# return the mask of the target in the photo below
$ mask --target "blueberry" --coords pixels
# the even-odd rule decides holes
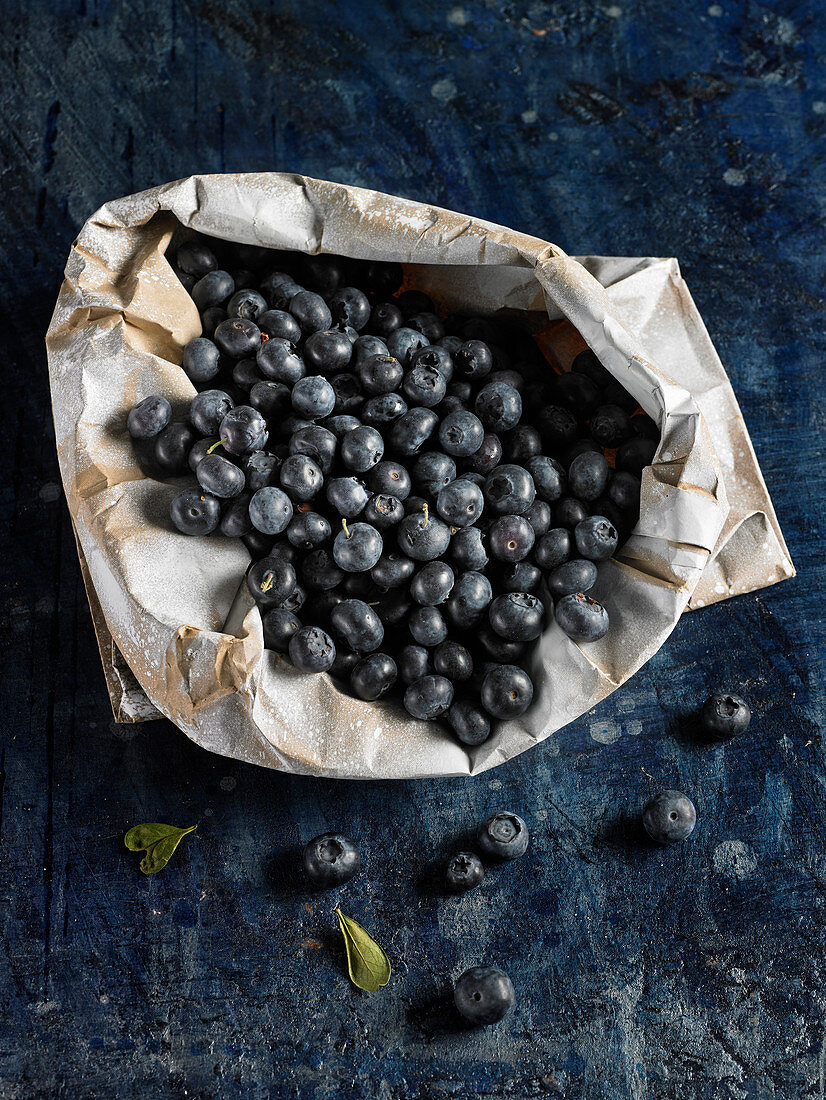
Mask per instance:
[[[337,324],[350,326],[357,330],[363,329],[367,324],[371,316],[371,309],[369,301],[363,291],[354,287],[345,287],[336,291],[329,299],[329,305],[333,318]]]
[[[577,440],[574,444],[565,450],[564,455],[566,464],[570,467],[575,458],[587,453],[602,455],[602,450],[593,440],[586,438],[582,438]]]
[[[566,527],[573,530],[588,517],[588,509],[584,503],[573,497],[563,497],[554,508],[554,521],[559,526]]]
[[[225,449],[232,454],[245,455],[262,448],[267,437],[266,421],[258,411],[250,406],[241,405],[229,410],[220,423],[219,435]]]
[[[439,514],[446,523],[453,527],[463,528],[475,523],[483,511],[484,497],[481,489],[471,481],[463,478],[449,483],[438,491],[436,508]]]
[[[551,571],[570,559],[573,547],[571,535],[566,528],[553,528],[540,537],[535,546],[533,556],[538,566],[545,571]]]
[[[475,638],[481,647],[488,662],[498,663],[500,665],[512,665],[524,658],[528,648],[528,643],[507,640],[503,638],[492,629],[489,624],[485,623],[476,630]],[[483,675],[487,674],[487,669],[483,663]]]
[[[291,387],[306,375],[306,366],[302,358],[297,354],[293,345],[286,339],[272,337],[263,344],[256,355],[256,362],[260,371],[267,379],[280,382]]]
[[[483,438],[482,444],[476,452],[463,461],[469,471],[479,474],[485,477],[501,464],[502,456],[502,446],[498,435],[491,433],[486,433]]]
[[[237,496],[244,490],[245,484],[244,472],[232,462],[218,454],[207,455],[198,465],[196,475],[199,482],[204,491],[222,499],[227,499]]]
[[[288,649],[291,638],[303,625],[294,612],[282,607],[275,607],[265,613],[263,617],[263,631],[265,647],[279,653],[286,653]]]
[[[352,346],[347,336],[337,330],[313,332],[306,340],[303,351],[303,357],[308,367],[316,372],[334,373],[345,369],[350,362],[352,355]]]
[[[411,357],[410,362],[411,368],[423,366],[437,370],[443,377],[446,383],[450,383],[453,373],[453,367],[451,355],[446,348],[434,344],[415,351]]]
[[[547,502],[540,500],[535,500],[528,511],[525,513],[525,517],[528,521],[533,529],[537,539],[544,535],[550,530],[552,519],[552,511],[550,506]]]
[[[278,310],[286,310],[292,298],[303,289],[291,276],[284,272],[273,272],[266,276],[260,285],[260,289],[268,301],[271,307]]]
[[[411,480],[406,468],[398,462],[390,460],[386,460],[381,462],[370,471],[367,480],[370,489],[377,494],[391,495],[403,502],[409,496],[411,487]]]
[[[389,357],[388,347],[384,340],[377,336],[369,335],[358,337],[353,347],[353,352],[356,369],[368,359],[374,356],[379,355]]]
[[[354,692],[359,698],[370,701],[374,701],[387,692],[397,680],[398,673],[396,664],[390,656],[384,653],[375,652],[360,660],[353,668],[350,679],[351,686]]]
[[[433,672],[431,664],[431,655],[429,650],[419,645],[409,645],[402,648],[398,657],[399,676],[403,683],[407,685],[419,680]]]
[[[449,385],[447,391],[449,395],[458,399],[462,407],[468,406],[474,391],[474,388],[471,382],[466,380],[454,380]]]
[[[456,699],[450,708],[448,714],[448,721],[457,737],[462,743],[472,746],[480,744],[489,737],[491,730],[490,718],[477,703],[467,699]]]
[[[337,534],[333,544],[333,557],[338,566],[348,572],[365,572],[371,570],[376,564],[381,556],[383,545],[382,536],[376,528],[365,522],[357,522],[348,526]]]
[[[566,488],[566,477],[564,467],[554,459],[543,455],[533,457],[528,460],[525,467],[531,476],[534,483],[537,498],[547,502],[555,502],[561,498]]]
[[[608,447],[614,447],[628,438],[631,433],[630,421],[628,415],[622,408],[615,404],[607,404],[596,409],[590,418],[590,432],[592,437],[598,444]]]
[[[415,718],[425,720],[434,720],[447,713],[453,700],[454,689],[450,681],[443,676],[435,675],[426,675],[407,686],[404,696],[404,707]]]
[[[260,330],[270,338],[280,338],[294,345],[299,343],[302,335],[300,326],[293,316],[287,311],[270,309],[258,315],[256,322]]]
[[[431,298],[422,291],[414,289],[408,289],[397,296],[397,303],[405,318],[407,318],[419,313],[428,312],[433,312],[434,304]]]
[[[371,571],[371,578],[380,588],[389,589],[401,587],[407,584],[415,570],[415,565],[412,560],[403,555],[392,552],[382,555]]]
[[[181,245],[178,249],[176,255],[176,265],[182,271],[199,279],[217,268],[217,261],[215,255],[207,245],[197,239],[193,239]]]
[[[344,268],[345,262],[341,257],[325,254],[303,255],[299,258],[299,269],[302,280],[307,286],[325,296],[333,293],[340,284],[344,276]]]
[[[312,549],[326,542],[331,536],[331,525],[325,517],[315,512],[299,512],[294,516],[286,531],[287,537],[292,546],[302,549]]]
[[[597,388],[602,389],[613,380],[613,376],[602,364],[594,352],[588,349],[579,353],[573,361],[571,368],[572,372],[583,374],[596,384]]]
[[[618,534],[615,527],[604,517],[594,514],[578,523],[574,531],[574,535],[577,548],[581,557],[597,562],[606,560],[612,556],[618,544]]]
[[[555,613],[556,621],[565,633],[575,641],[590,642],[598,640],[606,634],[609,628],[609,620],[607,612],[601,604],[581,592],[561,597],[556,604]]]
[[[267,303],[263,296],[253,289],[242,289],[237,291],[229,300],[226,307],[228,317],[239,317],[256,322],[258,317],[267,310]]]
[[[635,519],[638,515],[640,502],[640,479],[629,472],[617,471],[612,477],[608,487],[608,497],[621,512]]]
[[[645,806],[642,817],[644,826],[649,836],[657,843],[668,844],[682,841],[688,838],[693,831],[696,823],[696,809],[690,798],[681,792],[673,790],[663,790],[654,795]]]
[[[251,521],[256,530],[268,535],[278,535],[287,528],[293,516],[293,506],[288,496],[280,489],[273,486],[265,486],[253,493],[250,501],[249,512]]]
[[[226,311],[218,306],[207,308],[201,315],[202,328],[204,337],[211,339],[217,326],[227,317]]]
[[[191,380],[196,383],[208,382],[218,374],[220,369],[220,353],[218,347],[209,339],[205,337],[198,337],[188,342],[184,349],[182,359],[182,368]]]
[[[469,629],[481,622],[493,597],[492,587],[487,577],[475,571],[469,571],[461,575],[456,582],[446,607],[447,614],[452,624],[461,630]]]
[[[392,448],[399,454],[405,456],[411,456],[418,453],[435,432],[439,422],[438,416],[430,409],[416,407],[409,410],[392,423],[389,433],[388,440]]]
[[[511,386],[497,381],[486,384],[478,393],[474,406],[476,414],[486,428],[494,432],[508,431],[518,424],[522,414],[522,403],[520,393]]]
[[[226,504],[222,510],[221,518],[219,526],[221,533],[228,537],[235,538],[243,537],[253,531],[248,509],[250,493],[242,492]]]
[[[255,354],[261,345],[261,333],[254,321],[238,316],[228,318],[216,327],[214,334],[214,341],[221,353],[233,359],[242,359]]]
[[[422,567],[411,582],[410,587],[410,594],[417,603],[424,606],[441,604],[448,598],[454,586],[455,580],[454,572],[448,564],[442,561],[431,561]]]
[[[333,433],[337,439],[342,438],[344,434],[360,426],[360,421],[358,417],[350,414],[335,414],[324,419],[321,426]]]
[[[589,591],[597,581],[597,567],[593,562],[582,559],[576,559],[559,565],[550,575],[547,581],[549,590],[556,598]]]
[[[233,384],[241,390],[249,391],[257,383],[264,381],[258,367],[255,359],[248,358],[236,361],[233,366],[231,376]]]
[[[293,665],[301,671],[318,673],[328,671],[334,663],[336,650],[333,640],[325,631],[313,626],[304,626],[295,632],[289,643],[289,658]]]
[[[372,309],[367,327],[369,328],[370,332],[382,338],[388,337],[403,325],[403,315],[396,305],[390,302],[379,302]]]
[[[398,526],[398,544],[401,550],[414,560],[421,561],[429,561],[441,557],[446,551],[450,542],[450,530],[441,521],[430,515],[421,512],[407,515]]]
[[[455,641],[447,640],[438,645],[434,653],[433,662],[435,670],[439,675],[443,675],[453,683],[469,680],[473,674],[474,666],[472,656],[466,647]]]
[[[250,523],[251,530],[246,534],[241,536],[241,540],[253,559],[256,560],[268,555],[271,551],[275,541],[272,536],[266,536],[252,528]],[[245,494],[235,500],[241,500],[245,498]]]
[[[242,461],[246,480],[246,487],[251,494],[259,489],[276,483],[280,466],[280,460],[274,455],[262,450],[253,452]]]
[[[529,829],[523,819],[514,813],[501,811],[490,817],[480,825],[477,831],[477,844],[484,857],[509,860],[521,857],[526,852],[530,837]]]
[[[170,506],[170,517],[176,528],[181,532],[188,535],[208,535],[218,527],[220,519],[220,502],[215,498],[199,490],[190,489],[182,492],[173,499]]]
[[[501,970],[491,967],[473,967],[463,973],[457,981],[454,988],[454,1002],[461,1016],[474,1026],[494,1024],[502,1020],[515,1004],[515,992],[509,977]]]
[[[438,608],[429,606],[413,608],[408,619],[408,626],[410,633],[417,644],[430,648],[438,645],[444,641],[447,636],[448,628]]]
[[[468,527],[455,532],[451,540],[450,549],[451,558],[458,569],[462,571],[476,571],[484,569],[488,562],[488,555],[484,545],[484,535],[478,527]]]
[[[307,598],[307,594],[304,588],[297,583],[291,594],[280,604],[280,607],[292,613],[297,613],[305,605]]]
[[[349,682],[351,676],[354,669],[361,659],[360,655],[355,653],[338,648],[336,652],[336,657],[330,671],[331,675]]]
[[[484,870],[480,858],[472,853],[460,852],[453,855],[448,862],[445,876],[447,888],[454,893],[460,893],[476,888],[484,879]]]
[[[396,421],[408,411],[408,405],[399,394],[392,392],[374,396],[365,401],[360,412],[361,419],[364,424],[378,429],[382,429]]]
[[[344,575],[333,559],[331,553],[325,549],[318,549],[310,552],[304,557],[301,567],[302,578],[307,587],[316,591],[321,590],[326,591],[334,588],[342,582]]]
[[[347,468],[358,473],[364,473],[376,466],[382,459],[384,452],[384,441],[380,433],[372,427],[360,426],[342,437],[340,445],[340,452],[342,461]]]
[[[326,488],[326,497],[331,506],[343,517],[347,519],[353,519],[362,512],[369,498],[367,490],[360,480],[353,477],[339,477],[327,481]]]
[[[749,725],[751,718],[750,707],[742,697],[733,694],[715,693],[708,698],[703,705],[701,715],[702,726],[706,733],[718,740],[727,740],[744,731]]]
[[[397,391],[404,379],[404,371],[398,360],[389,354],[376,354],[363,359],[359,362],[356,373],[364,393],[373,396]]]
[[[258,604],[265,607],[280,606],[294,592],[296,585],[296,576],[294,566],[280,557],[271,556],[262,559],[251,566],[246,577],[246,582],[249,593]]]
[[[396,497],[386,494],[372,494],[369,499],[361,516],[364,520],[381,530],[385,530],[398,524],[404,518],[405,512],[402,502]]]
[[[495,718],[506,720],[521,716],[528,708],[532,700],[534,690],[532,681],[524,670],[514,664],[499,664],[488,671],[483,679],[480,694],[481,703],[485,710]]]
[[[456,353],[462,345],[463,341],[461,337],[454,335],[447,335],[438,341],[438,346],[447,350],[451,357]]]
[[[423,311],[409,317],[407,321],[408,326],[422,333],[431,343],[435,343],[445,335],[445,328],[443,323],[433,311]]]
[[[341,638],[354,652],[366,654],[378,649],[384,637],[384,628],[376,612],[361,599],[346,599],[336,606],[330,614],[330,622],[336,636]]]
[[[387,338],[386,343],[388,353],[398,359],[402,365],[406,365],[414,353],[420,348],[428,345],[429,341],[422,333],[410,327],[402,326],[391,333]]]
[[[539,587],[542,576],[540,569],[527,560],[506,564],[499,575],[500,586],[506,592],[532,592]]]
[[[292,454],[285,459],[280,468],[279,475],[280,485],[293,501],[308,501],[317,495],[323,484],[324,478],[320,467],[306,454]]]
[[[188,471],[188,455],[190,450],[196,443],[196,434],[189,424],[177,422],[170,422],[155,438],[153,452],[155,461],[163,475],[171,477],[180,476]]]
[[[600,387],[592,380],[585,375],[577,372],[570,372],[557,377],[554,392],[556,403],[569,409],[574,413],[587,417],[600,402]]]
[[[311,419],[324,417],[331,414],[335,406],[336,398],[335,392],[329,381],[321,375],[303,377],[295,383],[292,389],[292,407],[298,415]]]
[[[298,322],[304,334],[308,335],[319,330],[327,330],[331,327],[333,318],[330,310],[323,298],[315,292],[306,290],[301,290],[291,297],[289,303],[289,311]]]
[[[616,458],[616,469],[640,477],[643,470],[653,462],[658,446],[658,440],[638,437],[626,441],[617,449]],[[641,417],[633,417],[632,424],[636,422]]]
[[[339,886],[352,879],[362,866],[358,850],[351,840],[340,834],[326,833],[312,839],[305,847],[302,854],[302,862],[305,874],[315,886],[322,888]]]
[[[512,464],[503,464],[494,469],[488,476],[485,482],[484,493],[486,504],[495,515],[523,515],[533,504],[535,497],[535,489],[532,477],[525,468]]]
[[[444,397],[446,392],[446,379],[436,368],[419,363],[406,374],[403,385],[403,393],[414,406],[431,407],[438,405]]]
[[[610,466],[602,453],[586,452],[574,458],[569,467],[568,475],[570,491],[575,497],[583,501],[593,501],[600,497],[605,490],[610,472]]]
[[[440,452],[426,452],[418,457],[413,465],[412,476],[416,488],[420,491],[433,496],[437,495],[442,488],[448,485],[456,478],[457,470],[455,461],[449,456]]]
[[[544,444],[552,451],[558,451],[563,450],[575,440],[579,429],[577,419],[569,410],[557,405],[546,405],[538,415],[537,424]]]
[[[541,454],[542,448],[542,439],[536,428],[525,424],[520,424],[503,439],[503,454],[507,462],[523,466],[530,459]]]
[[[161,396],[153,395],[143,399],[129,413],[127,419],[127,428],[132,439],[146,439],[156,436],[170,423],[172,411],[169,401]]]
[[[323,474],[327,475],[331,470],[338,446],[336,435],[328,429],[320,425],[312,424],[295,431],[290,438],[289,445],[290,454],[303,454],[311,458],[320,468]]]
[[[456,352],[454,356],[454,366],[457,376],[461,378],[477,380],[489,374],[493,367],[493,357],[489,346],[481,340],[472,339],[466,341]]]
[[[500,636],[509,641],[530,641],[538,638],[541,633],[545,609],[541,600],[527,592],[515,592],[499,595],[493,600],[488,611],[490,625]]]
[[[481,421],[472,413],[467,410],[458,410],[448,414],[444,419],[439,428],[439,438],[441,446],[446,453],[459,457],[467,457],[478,451],[483,444],[485,433]]]
[[[210,270],[200,278],[191,291],[191,296],[196,305],[201,312],[213,307],[222,305],[234,292],[235,288],[234,280],[228,272],[221,270]]]
[[[498,560],[511,563],[523,560],[531,551],[535,542],[535,532],[525,516],[513,515],[501,516],[492,523],[488,531],[488,538],[491,555]]]
[[[250,406],[258,410],[267,421],[272,420],[279,421],[291,411],[291,397],[289,388],[281,382],[265,380],[255,381],[250,389],[248,401]]]

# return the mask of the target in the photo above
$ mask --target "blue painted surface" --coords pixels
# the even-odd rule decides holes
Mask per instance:
[[[824,533],[824,138],[826,134],[826,30],[817,3],[559,4],[324,3],[63,1],[5,5],[0,123],[3,418],[0,487],[4,712],[0,761],[0,1095],[7,1097],[534,1097],[822,1097],[826,1059],[824,971]],[[41,343],[72,235],[104,200],[195,171],[290,169],[460,208],[555,241],[572,253],[677,255],[730,373],[800,575],[784,585],[689,615],[631,684],[548,744],[477,780],[355,784],[286,777],[207,755],[167,724],[113,726],[56,471]],[[524,812],[536,836],[529,857],[493,872],[477,893],[458,901],[438,894],[433,866],[478,819],[500,806]],[[465,1033],[449,1010],[450,979],[478,960],[506,967],[518,991],[519,1007],[499,1028]],[[366,872],[335,896],[306,895],[295,870],[300,843],[329,826],[350,832],[361,844]],[[332,911],[338,901],[384,943],[396,969],[390,986],[371,998],[348,986]],[[691,843],[665,853],[644,845],[635,821],[648,792],[677,785],[696,799],[700,821]],[[700,743],[689,716],[716,685],[742,690],[756,714],[747,737],[720,749]],[[200,824],[162,876],[141,878],[120,837],[141,819]]]

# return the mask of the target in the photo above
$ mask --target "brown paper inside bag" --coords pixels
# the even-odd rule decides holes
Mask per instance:
[[[296,176],[264,175],[194,177],[107,204],[85,224],[72,250],[47,340],[59,460],[110,688],[119,721],[165,715],[202,746],[225,755],[292,772],[358,778],[473,774],[494,766],[553,734],[623,683],[659,648],[692,598],[697,605],[791,575],[792,568],[731,388],[673,261],[588,260],[596,275],[546,242],[459,214],[368,191]],[[661,444],[652,466],[644,472],[640,523],[615,560],[602,565],[595,596],[608,606],[612,628],[603,640],[581,648],[551,624],[534,652],[535,703],[521,719],[500,725],[488,742],[472,750],[458,744],[440,724],[414,721],[396,702],[365,703],[341,692],[328,676],[304,676],[263,647],[260,614],[238,586],[250,558],[239,540],[186,538],[170,528],[167,507],[183,482],[153,482],[138,467],[124,423],[129,408],[149,393],[162,393],[181,409],[195,392],[179,365],[183,345],[201,331],[197,311],[163,255],[178,224],[226,239],[272,247],[401,261],[452,308],[471,304],[482,313],[508,308],[568,321],[662,428]],[[153,711],[146,710],[119,669],[130,670]],[[733,508],[725,492],[729,470],[736,485]],[[662,323],[658,304],[667,301],[671,325]],[[712,432],[697,407],[705,402]],[[223,630],[232,610],[232,634]]]

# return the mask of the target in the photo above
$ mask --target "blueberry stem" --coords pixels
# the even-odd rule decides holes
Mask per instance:
[[[225,444],[224,440],[219,439],[219,440],[207,449],[207,454],[211,454],[214,451],[220,446]]]
[[[429,507],[426,501],[423,504],[423,509],[425,520],[424,526],[426,527],[429,521]]]
[[[349,530],[348,530],[346,518],[342,518],[342,525],[346,538],[349,539],[351,538],[351,534]]]
[[[273,580],[274,576],[272,571],[268,571],[264,577],[261,586],[261,591],[266,592],[270,591],[273,585]]]

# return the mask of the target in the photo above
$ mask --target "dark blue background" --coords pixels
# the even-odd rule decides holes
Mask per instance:
[[[0,48],[0,270],[3,713],[0,773],[0,1093],[5,1097],[533,1097],[822,1097],[824,1085],[824,671],[824,356],[826,36],[822,5],[807,3],[481,3],[316,2],[44,0],[5,6]],[[79,226],[102,201],[193,172],[289,169],[457,208],[554,241],[572,253],[678,256],[734,384],[800,575],[787,584],[686,616],[664,648],[624,690],[543,746],[480,779],[359,784],[291,778],[207,755],[166,723],[113,726],[55,463],[42,341],[70,243]],[[431,868],[465,829],[499,806],[523,812],[535,832],[530,854],[460,901],[437,893]],[[519,1007],[499,1028],[462,1032],[448,1005],[451,978],[481,960],[506,967],[518,991]],[[301,842],[330,826],[350,832],[362,846],[366,871],[336,897],[304,894],[294,863]],[[391,985],[371,998],[348,985],[332,911],[338,900],[385,944],[395,967]],[[657,786],[680,786],[696,800],[700,819],[692,842],[665,852],[644,845],[636,822],[641,803]],[[125,828],[144,819],[200,824],[164,874],[146,880],[121,843]],[[755,709],[749,734],[724,748],[701,744],[689,718],[712,687],[742,690]]]

